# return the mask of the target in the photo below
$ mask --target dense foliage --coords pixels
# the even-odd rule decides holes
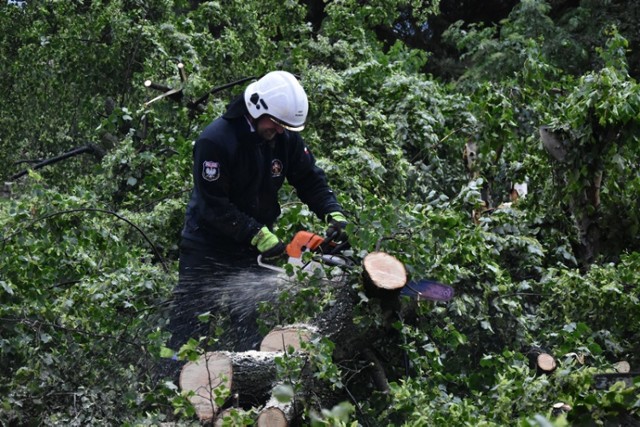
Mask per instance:
[[[438,58],[441,75],[428,74],[431,53],[412,46],[411,40],[453,2],[432,0],[352,1],[319,2],[142,0],[44,1],[0,5],[0,85],[0,151],[5,187],[0,203],[0,422],[7,425],[152,425],[167,420],[194,424],[193,409],[172,382],[158,382],[153,369],[163,357],[165,310],[177,277],[177,244],[191,179],[191,141],[244,85],[213,91],[216,86],[283,68],[300,75],[311,101],[310,121],[303,133],[350,216],[349,235],[357,257],[380,247],[405,263],[412,278],[427,277],[453,285],[457,296],[449,303],[420,302],[416,319],[395,322],[408,363],[388,366],[391,392],[355,398],[335,408],[307,408],[307,421],[316,425],[633,425],[640,422],[639,383],[596,388],[594,374],[615,372],[615,363],[627,360],[635,371],[640,363],[640,143],[640,91],[629,38],[638,36],[625,13],[637,13],[635,2],[586,1],[566,9],[552,9],[553,1],[521,0],[498,22],[456,22],[436,38],[457,57]],[[298,203],[293,191],[282,193],[285,208],[277,231],[284,240],[303,226],[320,232],[322,225]],[[287,322],[307,318],[310,299],[320,307],[332,296],[308,289],[291,297]],[[318,377],[348,389],[347,370],[333,364],[327,348],[318,348]],[[529,353],[540,347],[557,357],[559,367],[552,375],[539,375],[529,362]],[[182,91],[149,103],[162,92],[145,86],[145,80]],[[45,166],[42,161],[87,146],[88,152]],[[528,194],[509,204],[509,193],[515,183],[527,183]],[[373,313],[362,311],[360,321],[378,321]],[[560,401],[572,406],[568,412],[553,407]],[[250,423],[251,411],[234,421]],[[282,363],[283,379],[293,369]]]

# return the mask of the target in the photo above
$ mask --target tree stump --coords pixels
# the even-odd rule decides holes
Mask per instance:
[[[385,298],[392,296],[397,296],[400,290],[407,282],[407,273],[404,264],[391,255],[383,252],[370,252],[363,260],[365,292],[374,297]]]
[[[567,404],[563,402],[558,402],[552,406],[552,413],[551,411],[552,416],[557,417],[563,414],[567,413],[572,409],[571,405]]]
[[[536,363],[539,370],[545,373],[551,373],[556,369],[557,365],[556,361],[554,357],[546,353],[542,353],[537,356]]]

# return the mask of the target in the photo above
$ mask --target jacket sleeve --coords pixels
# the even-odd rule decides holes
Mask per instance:
[[[321,168],[317,166],[313,155],[302,139],[298,134],[291,134],[291,141],[292,145],[290,154],[291,164],[287,178],[290,184],[295,188],[299,198],[322,220],[325,221],[328,214],[336,211],[343,212],[341,205],[338,202],[335,194],[329,186],[325,173]]]
[[[227,148],[229,144],[224,141],[218,141],[214,139],[201,138],[196,141],[193,151],[193,171],[194,187],[199,195],[197,199],[198,226],[212,231],[216,234],[226,236],[240,243],[250,244],[251,239],[263,225],[250,216],[242,212],[231,202],[229,197],[231,189],[231,171],[233,167],[233,159]]]

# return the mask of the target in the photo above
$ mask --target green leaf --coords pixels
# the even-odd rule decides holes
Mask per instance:
[[[288,403],[292,401],[294,396],[294,391],[292,386],[288,384],[280,384],[275,386],[271,394],[281,403]]]
[[[12,295],[14,294],[14,291],[12,286],[8,283],[0,280],[0,286],[7,294]]]
[[[175,352],[173,350],[163,346],[160,350],[160,357],[165,358],[171,358],[175,356]]]

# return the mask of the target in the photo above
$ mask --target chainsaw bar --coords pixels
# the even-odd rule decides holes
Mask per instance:
[[[450,286],[435,281],[424,279],[409,282],[401,289],[401,295],[403,295],[420,300],[422,299],[436,301],[450,301],[454,296],[454,289]]]

